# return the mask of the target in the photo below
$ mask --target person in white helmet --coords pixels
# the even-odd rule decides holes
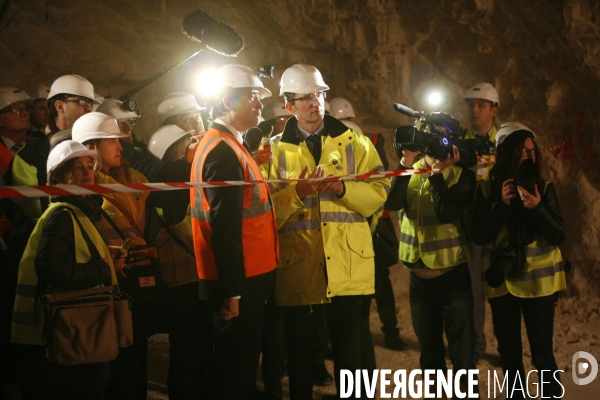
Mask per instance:
[[[32,233],[19,267],[18,284],[20,288],[33,288],[33,290],[19,290],[15,299],[12,328],[12,342],[35,347],[36,354],[21,387],[24,398],[104,398],[104,391],[108,383],[110,372],[109,363],[100,363],[70,366],[47,361],[41,324],[33,316],[40,311],[35,308],[37,296],[58,291],[73,291],[117,284],[116,267],[123,265],[123,259],[119,259],[119,250],[108,248],[91,221],[97,216],[97,206],[89,196],[71,196],[53,197],[51,204],[38,221]],[[89,150],[79,143],[68,140],[61,143],[50,152],[47,163],[48,183],[53,185],[78,184],[94,184],[94,165],[97,157],[95,151]],[[41,293],[36,296],[36,286]],[[89,249],[94,245],[95,251]]]
[[[72,129],[72,136],[74,140],[97,152],[97,161],[95,167],[95,183],[102,184],[129,183],[148,183],[147,179],[140,173],[131,167],[121,156],[122,147],[119,140],[127,136],[120,131],[117,121],[112,117],[96,111],[84,115],[75,122]],[[116,360],[111,362],[111,379],[107,391],[107,398],[133,398],[138,393],[146,393],[146,381],[138,379],[138,371],[134,366],[145,362],[147,338],[155,332],[155,326],[162,322],[159,311],[154,309],[154,305],[139,297],[132,311],[134,322],[141,330],[140,334],[135,336],[133,345],[120,352]],[[133,246],[145,246],[146,242],[143,236],[146,220],[146,202],[149,192],[135,192],[125,193],[104,194],[98,201],[103,210],[102,217],[94,221],[94,225],[106,243],[113,246],[122,247],[126,237],[133,237]],[[124,264],[122,268],[118,268],[119,285],[123,291],[128,292],[138,289],[139,282],[128,264]],[[148,256],[157,256],[155,253]]]
[[[33,100],[32,106],[30,109],[30,117],[31,127],[29,133],[30,136],[38,138],[45,138],[45,129],[49,122],[48,96],[50,89],[47,85],[39,84],[32,87],[27,91],[29,95]]]
[[[566,290],[566,277],[567,262],[558,247],[566,240],[565,223],[561,214],[558,196],[554,184],[542,178],[543,168],[540,149],[531,130],[517,121],[502,124],[497,134],[496,162],[490,173],[490,179],[481,183],[477,191],[470,234],[474,242],[483,247],[482,269],[484,278],[484,293],[491,307],[494,334],[497,340],[505,381],[514,382],[526,375],[523,360],[522,326],[524,321],[529,344],[531,360],[541,380],[539,389],[545,398],[558,398],[565,395],[553,349],[554,316],[558,292]],[[508,394],[506,398],[521,399],[530,397],[517,389]]]
[[[351,121],[355,118],[355,114],[352,106],[350,102],[343,98],[339,97],[331,100],[330,105],[331,115],[342,121]]]
[[[302,180],[296,183],[276,184],[273,197],[277,214],[279,238],[282,244],[277,272],[276,291],[277,304],[284,307],[289,346],[290,398],[310,398],[312,394],[314,363],[313,357],[319,319],[327,303],[327,318],[333,351],[335,378],[339,393],[340,369],[375,369],[374,349],[369,329],[370,296],[374,293],[374,255],[367,218],[383,205],[389,190],[389,179],[372,179],[365,181],[344,180],[316,181]],[[318,178],[382,171],[381,161],[371,142],[363,135],[348,128],[337,119],[324,113],[325,92],[329,89],[318,69],[308,64],[297,64],[285,70],[281,78],[280,93],[286,100],[286,109],[295,116],[290,118],[278,143],[272,142],[273,162],[262,165],[263,175],[269,179],[292,178]]]
[[[205,131],[200,111],[204,109],[198,105],[194,96],[188,93],[182,92],[173,92],[168,94],[158,106],[159,123],[162,125],[176,125],[185,131],[195,130],[197,136]]]
[[[261,346],[265,304],[273,292],[278,248],[275,217],[268,185],[262,184],[191,189],[192,228],[198,273],[200,278],[200,298],[209,301],[213,310],[214,338],[215,344],[210,373],[210,399],[244,399],[255,385],[257,368]],[[253,70],[243,65],[229,64],[219,68],[217,72],[220,88],[219,96],[215,104],[218,117],[200,143],[193,162],[191,182],[262,180],[261,172],[244,143],[243,134],[249,129],[258,125],[262,107],[261,99],[271,95]]]
[[[199,299],[198,292],[198,276],[196,265],[191,224],[190,196],[187,190],[178,191],[159,191],[151,193],[147,201],[149,233],[149,237],[158,248],[161,274],[168,288],[163,301],[165,312],[165,323],[169,337],[169,364],[167,382],[167,390],[170,399],[199,399],[206,391],[209,360],[212,352],[210,323],[212,312],[207,302]],[[187,151],[190,138],[194,131],[185,132],[176,125],[166,125],[158,129],[149,139],[147,151],[167,165],[183,158]],[[189,170],[184,180],[189,180]],[[154,225],[160,230],[155,234]]]
[[[91,112],[95,103],[99,103],[95,100],[95,94],[93,85],[86,79],[78,75],[64,75],[55,80],[51,86],[48,96],[48,106],[50,110],[50,118],[46,133],[52,147],[65,138],[70,138],[70,130],[79,117],[87,113]]]
[[[497,131],[494,122],[499,105],[499,97],[497,91],[490,83],[480,82],[467,90],[464,96],[469,108],[470,127],[465,131],[464,139],[476,139],[477,157],[493,157],[495,153]],[[485,317],[485,305],[483,293],[481,271],[481,246],[474,246],[474,252],[473,259],[468,263],[471,275],[474,304],[475,328],[475,356],[476,362],[485,354],[486,342],[484,331]],[[477,174],[478,183],[488,179],[489,172],[494,163],[490,161],[485,161],[471,169]]]
[[[8,87],[0,88],[0,130],[0,169],[6,174],[8,166],[12,160],[14,155],[25,145],[26,137],[30,127],[29,114],[29,107],[33,101],[27,93],[16,88]]]

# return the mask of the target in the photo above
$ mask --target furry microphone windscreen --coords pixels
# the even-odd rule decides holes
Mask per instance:
[[[207,13],[199,9],[189,13],[184,17],[182,25],[184,31],[190,38],[206,45],[211,50],[219,54],[231,57],[237,56],[244,46],[244,38],[239,35],[232,27],[215,19]]]

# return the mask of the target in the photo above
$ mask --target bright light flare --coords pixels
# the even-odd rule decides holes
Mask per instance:
[[[203,97],[214,97],[217,93],[221,86],[219,77],[216,69],[212,69],[203,71],[200,75],[197,82],[198,88]]]
[[[438,107],[444,102],[444,96],[439,92],[433,92],[429,95],[428,100],[431,106]]]

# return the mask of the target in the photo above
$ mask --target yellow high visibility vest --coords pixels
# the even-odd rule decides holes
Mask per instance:
[[[489,172],[496,162],[484,162],[484,163],[476,165],[470,168],[476,173],[477,181],[484,180],[489,180]],[[464,139],[475,139],[475,134],[472,129],[473,128],[468,128],[465,134]],[[497,130],[495,126],[493,126],[489,141],[495,144],[496,142],[496,138]],[[494,154],[485,154],[481,156],[494,156]]]
[[[534,241],[525,247],[525,264],[523,270],[517,278],[509,278],[498,288],[490,288],[483,277],[483,291],[486,298],[498,297],[510,293],[516,297],[531,298],[547,296],[566,289],[566,284],[563,259],[559,248],[549,244],[541,234],[537,234]],[[490,267],[492,250],[495,242],[490,242],[482,247],[482,269],[484,273]],[[508,224],[504,224],[497,237],[495,243],[496,248],[509,246],[509,235]],[[480,183],[484,194],[488,199],[490,192],[489,181]],[[546,180],[543,194],[549,182]]]
[[[30,237],[19,266],[17,289],[13,311],[11,341],[15,343],[37,345],[43,345],[43,335],[40,316],[41,308],[38,300],[38,309],[35,308],[35,301],[38,279],[35,269],[35,259],[40,239],[47,221],[55,210],[62,207],[68,207],[73,211],[92,242],[96,247],[101,257],[107,259],[111,270],[111,285],[117,285],[117,278],[109,251],[99,234],[85,214],[78,208],[68,203],[52,203],[38,221]],[[87,263],[92,257],[78,224],[72,214],[73,222],[76,262],[81,263]]]
[[[466,235],[466,229],[459,218],[451,223],[441,224],[436,217],[432,196],[430,192],[430,184],[428,179],[423,180],[421,175],[417,174],[411,177],[407,191],[407,208],[400,211],[399,216],[401,229],[399,258],[405,262],[414,263],[421,259],[425,266],[432,269],[438,269],[451,267],[469,261],[472,256],[472,246]],[[458,181],[462,173],[462,168],[452,165],[441,172],[448,187],[454,186]],[[415,163],[414,169],[420,169],[427,168],[423,159]]]

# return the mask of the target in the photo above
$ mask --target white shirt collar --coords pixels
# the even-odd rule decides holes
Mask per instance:
[[[320,127],[313,133],[311,133],[303,129],[298,125],[297,126],[300,133],[302,135],[305,140],[311,135],[317,134],[318,135],[324,128],[325,123],[322,123]]]
[[[217,118],[214,122],[222,125],[226,127],[238,141],[242,145],[244,140],[242,133],[229,124],[225,122],[221,119]]]
[[[4,143],[6,147],[13,155],[16,154],[19,149],[25,144],[25,140],[23,140],[18,144],[13,141],[7,137],[3,136],[2,135],[2,140]],[[15,148],[15,145],[17,145],[17,148]]]

